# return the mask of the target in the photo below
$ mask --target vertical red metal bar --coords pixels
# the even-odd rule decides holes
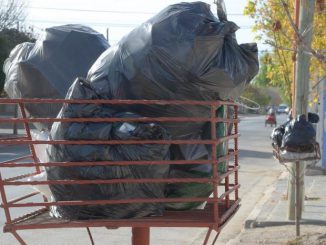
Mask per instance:
[[[208,241],[210,237],[211,233],[213,229],[214,228],[210,227],[209,228],[206,234],[205,239],[203,243],[203,245],[207,245],[208,243]]]
[[[213,196],[215,200],[213,204],[214,219],[214,223],[218,225],[219,223],[218,201],[218,175],[218,171],[217,152],[217,147],[216,140],[217,142],[216,125],[216,121],[215,123],[216,115],[216,109],[214,103],[212,103],[211,106],[211,138],[214,142],[211,147],[212,151],[212,157],[213,177]]]
[[[27,245],[25,242],[20,236],[17,232],[16,230],[12,231],[11,232],[16,239],[18,240],[21,245]]]
[[[39,173],[41,172],[40,169],[39,165],[37,164],[38,162],[34,146],[33,144],[30,144],[29,147],[32,155],[33,161],[35,165],[36,172]],[[30,129],[28,122],[24,122],[24,126],[27,136],[29,140],[32,140]],[[27,118],[26,115],[26,113],[24,105],[21,101],[19,104],[19,105],[21,112],[23,118]]]
[[[2,200],[3,206],[3,207],[5,214],[7,222],[5,223],[10,224],[12,223],[10,212],[8,206],[7,207],[8,202],[6,196],[5,189],[3,183],[2,177],[1,175],[1,171],[0,174],[0,192]]]
[[[234,154],[235,152],[234,159],[234,164],[236,168],[238,165],[238,137],[237,137],[235,138],[234,139]],[[237,120],[238,118],[238,105],[234,106],[234,119]],[[233,184],[238,185],[238,170],[236,170],[234,174],[235,182],[235,183]],[[238,122],[235,122],[234,125],[234,133],[237,134],[238,134]],[[235,192],[235,201],[238,200],[239,196],[238,189],[236,189]]]
[[[225,105],[224,107],[225,113],[223,113],[223,115],[227,120],[229,117],[229,105]],[[225,179],[224,186],[225,184],[225,192],[228,192],[229,190],[229,174]],[[225,198],[225,205],[227,209],[230,207],[230,198],[228,193]],[[226,128],[223,130],[228,134],[229,123],[225,123]],[[226,163],[226,170],[228,173],[229,169],[229,160],[227,160]],[[227,153],[228,151],[228,147],[229,141],[228,141],[225,143],[227,148]]]
[[[132,227],[132,245],[149,245],[150,243],[150,228],[148,227]]]

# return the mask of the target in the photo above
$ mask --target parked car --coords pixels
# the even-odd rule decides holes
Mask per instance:
[[[277,113],[280,114],[285,113],[286,115],[289,111],[289,109],[287,105],[285,104],[281,104],[278,106]]]

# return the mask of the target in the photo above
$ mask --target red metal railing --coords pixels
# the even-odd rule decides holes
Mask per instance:
[[[238,121],[237,106],[234,102],[212,101],[200,101],[124,100],[74,100],[52,99],[1,99],[0,103],[16,104],[20,107],[22,118],[8,118],[0,119],[0,128],[2,123],[24,123],[26,136],[14,139],[0,139],[0,144],[9,146],[14,145],[28,145],[31,155],[17,157],[0,163],[0,170],[4,168],[15,169],[34,169],[34,172],[3,179],[0,171],[0,189],[6,220],[4,231],[12,233],[20,243],[25,244],[23,239],[18,235],[17,230],[71,227],[86,227],[93,244],[89,227],[134,227],[134,233],[133,241],[135,245],[139,239],[136,234],[147,234],[149,227],[209,227],[204,243],[207,243],[212,230],[215,230],[218,234],[225,223],[235,212],[239,205],[238,189],[240,186],[238,182]],[[50,140],[32,140],[30,124],[36,122],[158,122],[211,122],[211,139],[207,140],[112,140],[108,141],[96,140]],[[30,198],[42,194],[34,191],[8,201],[6,188],[10,186],[23,186],[60,184],[69,185],[129,183],[213,183],[213,192],[211,196],[206,198],[145,198],[111,200],[48,201],[44,196],[42,202],[25,201]],[[76,144],[80,145],[99,144],[113,145],[120,144],[200,144],[211,145],[211,159],[203,160],[123,161],[73,162],[53,162],[39,163],[34,146],[38,144]],[[131,179],[89,180],[61,180],[27,181],[23,179],[41,173],[41,167],[54,166],[66,167],[73,166],[143,165],[147,164],[212,164],[212,176],[208,178],[175,178]],[[206,117],[167,117],[115,118],[26,118],[25,105],[31,103],[53,103],[129,105],[133,104],[144,105],[166,105],[203,106],[210,107],[210,114]],[[208,202],[204,210],[173,211],[165,211],[163,216],[128,219],[84,220],[72,221],[61,219],[49,218],[48,211],[49,206],[99,205],[110,204],[137,203],[167,203],[170,202]],[[233,126],[233,133],[217,138],[216,126],[218,122]],[[216,149],[219,144],[231,140],[235,141],[225,156],[217,157]],[[220,118],[216,116],[216,110],[219,106],[232,107],[234,112],[231,120],[228,116]],[[12,218],[14,208],[26,208],[41,207],[41,209],[26,214],[20,217]],[[227,161],[227,171],[221,175],[218,171],[218,164]],[[222,193],[218,186],[224,186]],[[140,230],[144,227],[148,230]]]

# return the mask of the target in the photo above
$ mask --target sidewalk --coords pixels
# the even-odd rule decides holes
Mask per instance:
[[[301,237],[295,241],[301,241],[301,243],[290,243],[295,240],[295,226],[294,221],[288,221],[287,216],[288,204],[286,198],[288,177],[288,173],[286,170],[280,177],[275,185],[266,190],[264,196],[257,204],[246,220],[243,231],[234,239],[226,244],[231,245],[242,244],[240,245],[263,244],[326,244],[326,175],[312,176],[305,176],[305,191],[306,199],[304,203],[304,210],[300,226],[301,230]]]

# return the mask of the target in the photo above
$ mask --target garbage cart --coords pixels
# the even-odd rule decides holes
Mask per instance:
[[[12,146],[17,145],[25,145],[29,147],[31,153],[25,156],[17,155],[12,158],[0,163],[0,188],[2,204],[6,219],[3,232],[9,232],[22,244],[27,244],[18,232],[22,230],[73,228],[86,228],[92,244],[96,243],[91,236],[91,227],[132,227],[132,244],[150,244],[150,227],[157,227],[163,228],[172,227],[194,227],[208,228],[203,244],[207,244],[211,237],[212,231],[216,232],[213,244],[222,228],[237,210],[240,205],[238,175],[239,166],[238,159],[238,123],[237,104],[228,101],[144,100],[76,100],[54,99],[1,99],[0,103],[7,104],[17,104],[21,112],[22,118],[0,118],[0,128],[2,123],[9,123],[24,124],[26,132],[25,136],[20,138],[0,139],[0,145]],[[160,139],[144,139],[140,140],[130,139],[120,139],[100,140],[96,139],[68,140],[55,140],[51,139],[43,140],[33,138],[31,134],[31,128],[34,122],[43,123],[52,123],[56,122],[69,123],[91,122],[96,123],[132,123],[136,122],[154,124],[163,124],[169,122],[179,123],[181,128],[184,124],[203,122],[210,125],[209,137],[205,138],[179,139],[170,138]],[[111,161],[64,161],[60,162],[46,161],[41,161],[37,155],[35,148],[40,145],[100,145],[104,146],[123,145],[145,145],[204,145],[210,152],[206,159],[200,158],[196,160],[177,160],[165,159],[161,160]],[[163,185],[194,183],[208,184],[211,188],[210,195],[198,197],[181,197],[165,196],[157,198],[136,198],[80,200],[59,200],[51,198],[40,191],[25,191],[40,186],[67,186],[71,185],[79,187],[97,185],[134,184],[163,184]],[[106,106],[145,105],[165,106],[202,107],[208,108],[209,113],[205,116],[179,117],[122,117],[36,118],[27,118],[25,110],[27,104],[48,104],[66,105],[73,104],[105,105]],[[56,179],[36,180],[32,178],[52,167],[72,168],[78,166],[131,166],[157,166],[161,165],[172,166],[210,166],[211,170],[210,176],[191,178],[178,177],[150,178],[72,179]],[[71,219],[50,216],[51,207],[65,207],[104,206],[111,207],[115,205],[136,204],[145,204],[190,203],[200,203],[202,208],[191,208],[183,210],[176,210],[169,208],[165,208],[161,215],[118,219],[107,218]],[[23,195],[10,199],[8,189],[14,187],[22,189]],[[222,137],[217,133],[218,125],[225,125],[225,133]],[[223,144],[228,146],[223,155],[218,149]],[[217,113],[217,109],[222,107],[226,109],[223,115]],[[24,210],[34,210],[20,215]],[[41,201],[34,201],[38,195]]]

